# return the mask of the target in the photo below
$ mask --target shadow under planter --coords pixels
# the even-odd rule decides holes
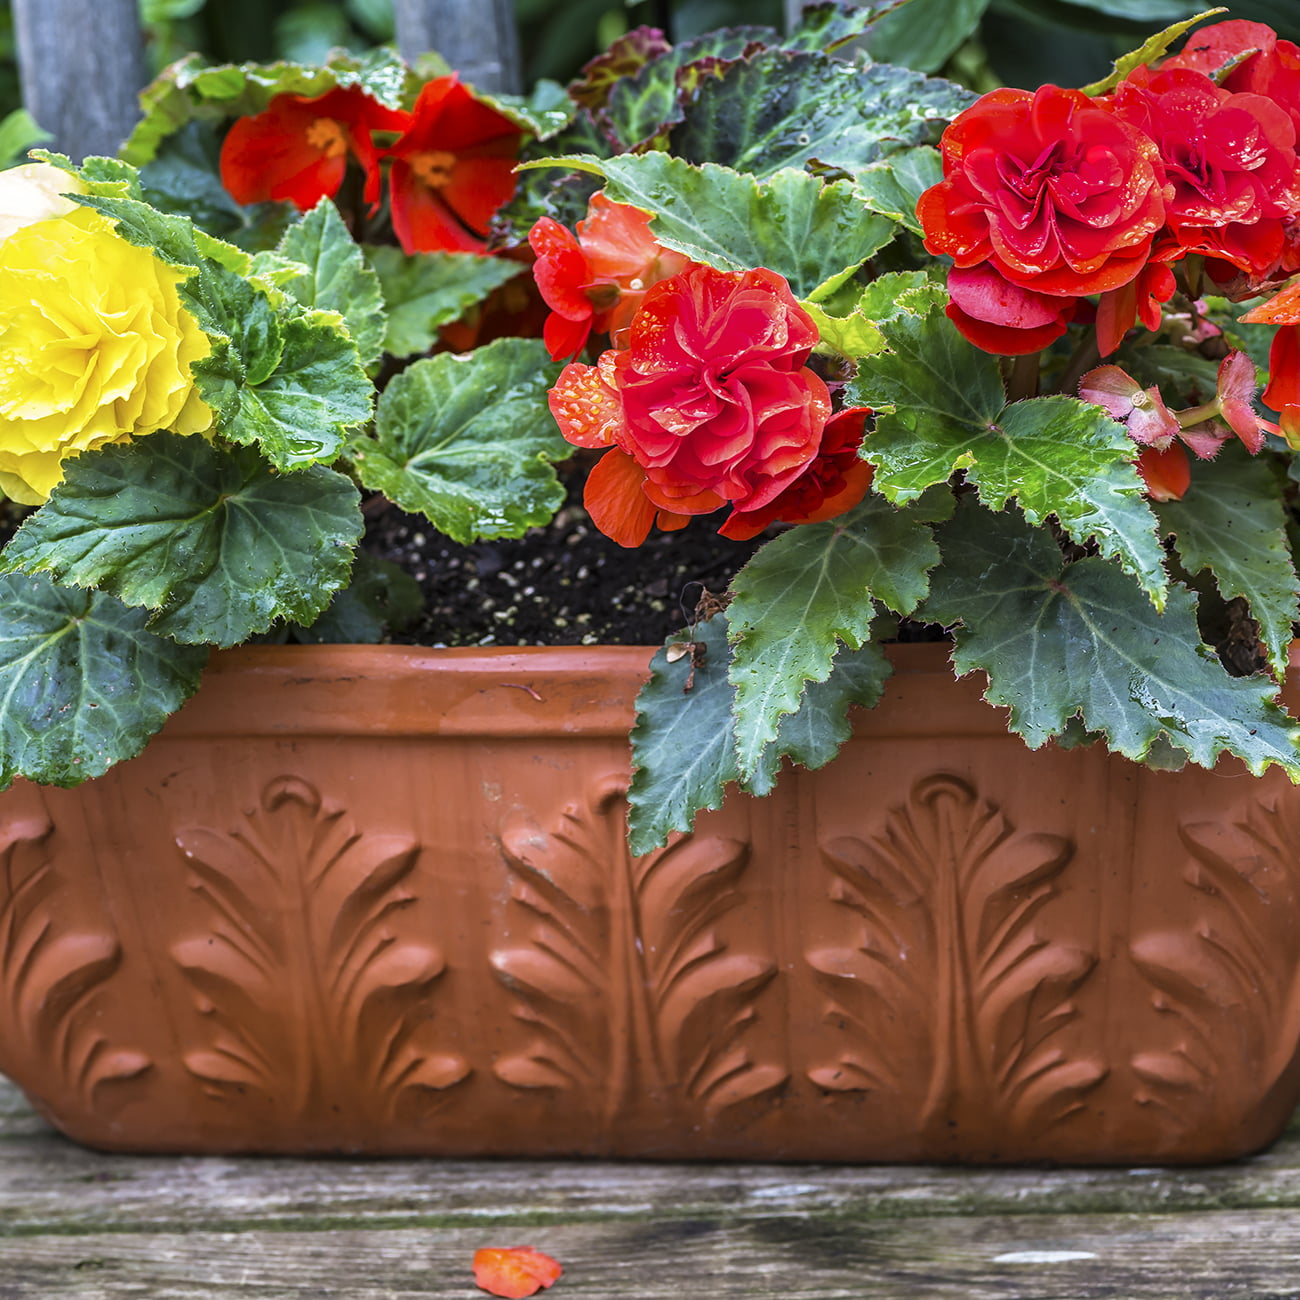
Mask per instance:
[[[152,1151],[672,1157],[864,1161],[1202,1162],[1246,1154],[1276,1137],[1300,1097],[1300,795],[1280,773],[1255,780],[1236,763],[1159,773],[1092,749],[1028,751],[970,680],[953,682],[943,646],[894,646],[895,675],[838,760],[819,772],[788,770],[769,799],[734,798],[664,850],[636,859],[625,848],[628,732],[649,649],[572,647],[515,651],[331,647],[250,647],[216,655],[201,690],[139,758],[72,792],[20,784],[0,798],[0,1067],[72,1138],[105,1149]]]

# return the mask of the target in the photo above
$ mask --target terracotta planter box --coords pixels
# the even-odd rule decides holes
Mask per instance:
[[[139,759],[74,792],[20,785],[0,798],[0,1064],[71,1137],[101,1147],[132,1150],[577,1155],[876,1161],[1206,1161],[1249,1152],[1277,1135],[1298,1099],[1300,796],[1280,774],[1256,781],[1236,766],[1158,774],[1095,750],[1029,752],[969,681],[953,684],[941,646],[898,647],[895,678],[840,759],[821,772],[790,771],[769,800],[734,799],[666,851],[634,860],[623,846],[628,726],[648,650],[571,648],[517,652],[265,647],[220,654],[198,695]]]

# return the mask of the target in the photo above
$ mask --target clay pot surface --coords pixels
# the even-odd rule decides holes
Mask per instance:
[[[629,728],[649,649],[415,650],[393,647],[249,647],[216,655],[199,693],[137,759],[74,791],[18,784],[0,799],[0,1066],[72,1138],[103,1148],[147,1151],[667,1157],[873,1161],[1191,1162],[1231,1158],[1278,1135],[1300,1096],[1300,794],[1277,772],[1256,780],[1236,764],[1156,773],[1095,748],[1030,752],[980,696],[981,680],[953,681],[943,645],[894,647],[895,675],[838,760],[819,772],[788,770],[769,799],[734,797],[663,851],[634,859],[624,846]]]

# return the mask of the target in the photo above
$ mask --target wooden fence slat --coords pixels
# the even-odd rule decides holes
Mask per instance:
[[[511,0],[395,0],[396,33],[400,52],[408,61],[429,50],[437,50],[461,76],[462,80],[483,91],[517,93],[522,89],[517,32]]]
[[[139,117],[137,95],[146,78],[142,36],[136,0],[11,0],[25,105],[40,125],[55,137],[51,147],[79,161],[89,154],[114,154]]]

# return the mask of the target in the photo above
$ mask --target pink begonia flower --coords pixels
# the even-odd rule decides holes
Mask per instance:
[[[1082,399],[1100,406],[1116,420],[1125,424],[1130,436],[1141,445],[1166,449],[1181,432],[1178,419],[1163,401],[1158,388],[1154,386],[1145,389],[1119,366],[1108,364],[1096,368],[1084,375],[1080,381],[1079,394]]]

